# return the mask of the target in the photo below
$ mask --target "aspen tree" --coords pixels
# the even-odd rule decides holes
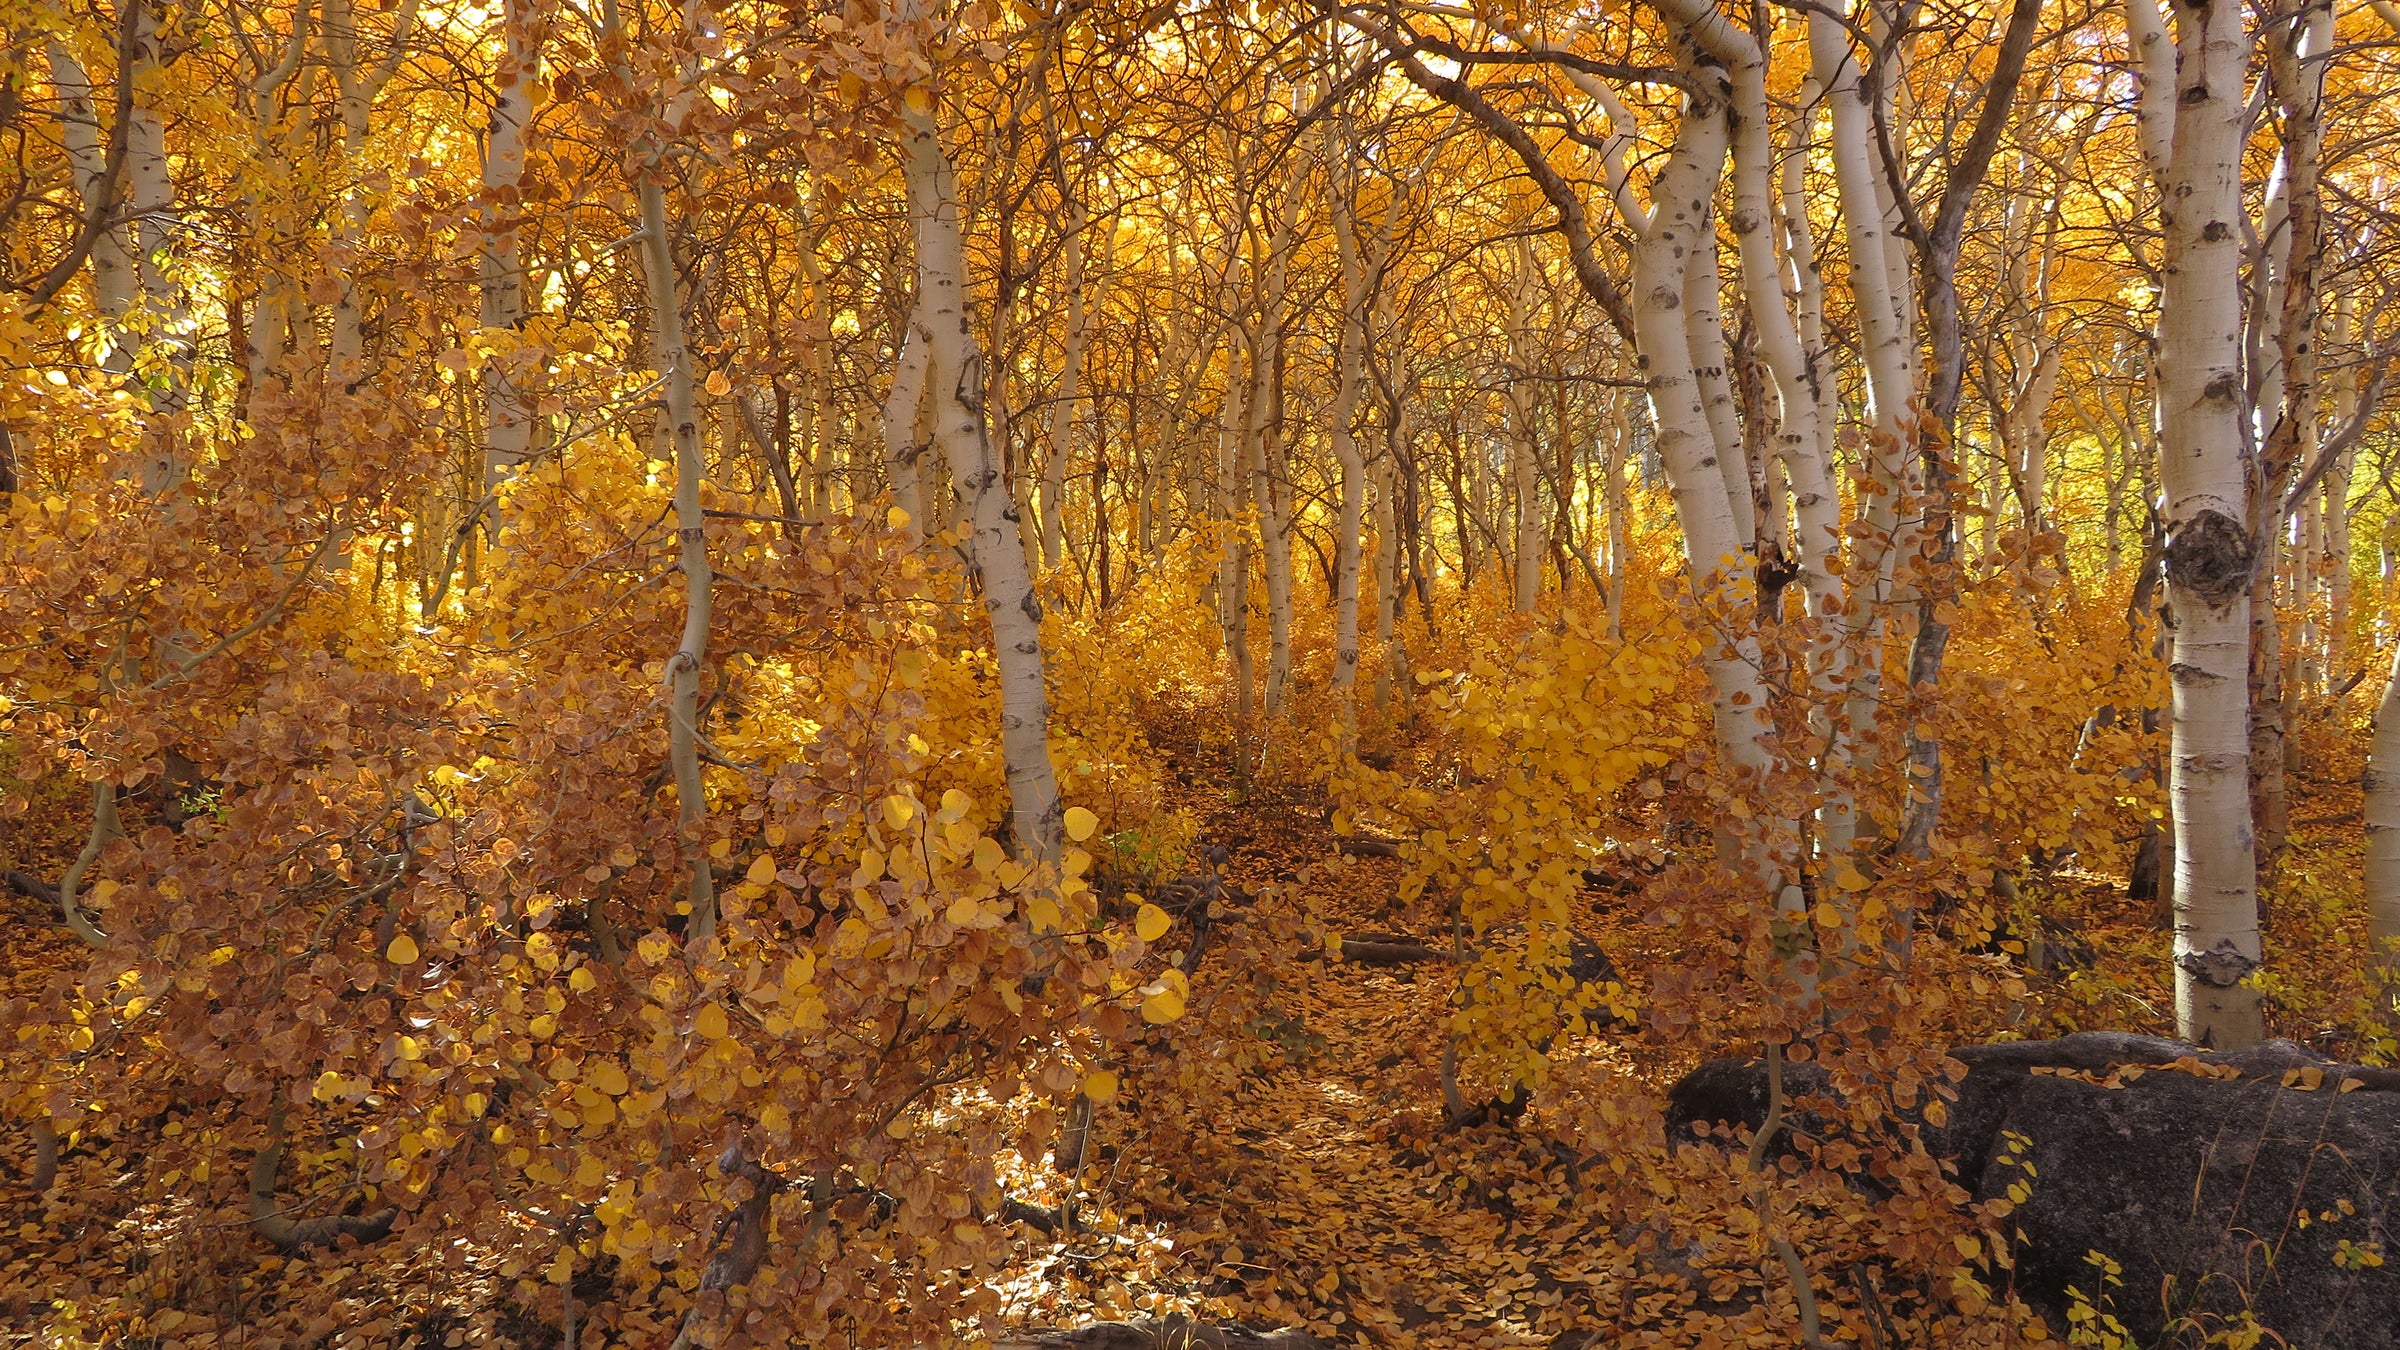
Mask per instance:
[[[1849,273],[1866,375],[1870,420],[1860,514],[1866,528],[1845,575],[1849,589],[1849,634],[1871,652],[1879,646],[1899,554],[1898,496],[1904,485],[1904,454],[1912,439],[1908,408],[1915,393],[1914,352],[1894,278],[1906,272],[1903,247],[1887,228],[1883,181],[1872,146],[1872,115],[1848,28],[1831,12],[1815,11],[1807,19],[1807,36],[1814,82],[1829,108],[1829,148],[1849,256]],[[1851,672],[1847,713],[1854,774],[1862,779],[1872,766],[1871,748],[1881,700],[1881,662],[1867,658]],[[1849,821],[1831,820],[1828,831],[1852,829]],[[1841,852],[1849,841],[1834,837],[1828,845]]]
[[[484,130],[480,197],[478,202],[480,326],[506,343],[503,352],[485,359],[479,376],[483,407],[483,490],[488,495],[531,456],[535,413],[512,376],[515,340],[527,316],[520,239],[526,130],[533,116],[532,88],[538,78],[540,53],[531,0],[505,0],[499,9],[500,39],[492,83],[492,104]],[[487,535],[497,537],[498,519],[486,520]]]
[[[313,343],[302,280],[292,272],[285,248],[303,233],[305,205],[291,193],[272,186],[263,193],[253,193],[249,204],[257,232],[267,243],[260,265],[252,312],[245,325],[247,370],[252,395],[291,387],[290,368],[309,363],[305,348]],[[304,0],[294,8],[291,29],[274,64],[264,65],[270,52],[258,56],[263,66],[248,90],[254,141],[263,162],[282,163],[295,159],[312,126],[286,127],[278,105],[302,68],[313,39],[312,20],[313,0]],[[315,70],[310,68],[291,102],[305,109],[310,103]]]
[[[336,84],[344,162],[356,163],[364,156],[374,104],[409,53],[419,0],[402,0],[382,59],[362,68],[359,53],[359,21],[353,0],[325,0],[322,46]],[[359,298],[356,253],[368,223],[370,202],[363,184],[347,183],[330,223],[330,248],[338,264],[331,270],[337,293],[332,308],[327,367],[329,382],[346,391],[355,391],[363,380],[366,317]]]
[[[1335,371],[1335,388],[1329,415],[1329,434],[1339,469],[1335,578],[1336,605],[1333,686],[1339,704],[1340,733],[1346,750],[1354,745],[1356,736],[1355,688],[1359,657],[1359,624],[1361,545],[1367,483],[1366,464],[1353,427],[1364,378],[1367,316],[1372,300],[1355,217],[1354,185],[1345,169],[1352,158],[1345,143],[1326,156],[1326,187],[1339,262],[1341,307]],[[1335,124],[1347,130],[1347,122],[1337,118]]]
[[[1062,853],[1064,808],[1048,746],[1048,708],[1040,634],[1041,606],[1032,582],[1010,485],[982,415],[986,373],[968,326],[965,258],[952,171],[934,122],[935,98],[921,83],[905,90],[902,102],[902,163],[916,248],[918,302],[927,337],[935,441],[952,473],[968,527],[967,553],[980,581],[999,674],[1002,751],[1017,847],[1027,860],[1056,863]]]
[[[1533,381],[1536,358],[1532,339],[1538,263],[1529,239],[1521,235],[1516,241],[1513,272],[1509,276],[1507,336],[1510,362],[1507,388],[1509,469],[1517,521],[1511,546],[1513,608],[1519,613],[1532,613],[1538,605],[1545,534],[1538,479],[1537,402]]]
[[[1269,627],[1269,657],[1261,709],[1270,720],[1282,714],[1292,672],[1292,512],[1285,416],[1286,332],[1290,321],[1289,278],[1308,157],[1296,147],[1288,155],[1286,180],[1271,223],[1259,245],[1255,318],[1257,328],[1247,412],[1248,470],[1253,482]]]
[[[1041,470],[1040,531],[1042,557],[1045,567],[1056,567],[1066,560],[1064,508],[1073,434],[1082,388],[1084,356],[1089,320],[1085,279],[1084,235],[1089,227],[1088,214],[1080,201],[1070,198],[1062,243],[1062,298],[1066,308],[1066,324],[1057,387],[1048,410],[1047,441]]]
[[[2395,652],[2373,723],[2373,734],[2362,782],[2362,812],[2366,843],[2363,861],[2362,889],[2368,913],[2369,963],[2381,991],[2381,1014],[2388,1019],[2400,1011],[2394,1000],[2400,993],[2400,651]]]
[[[892,489],[902,535],[911,549],[921,544],[925,536],[926,505],[920,479],[919,461],[926,447],[919,430],[928,378],[929,340],[917,316],[912,313],[904,332],[890,384],[881,411],[883,460]]]
[[[2173,891],[2178,1031],[2185,1039],[2224,1050],[2247,1047],[2264,1036],[2260,994],[2248,977],[2262,964],[2248,777],[2248,650],[2253,542],[2248,535],[2249,477],[2243,460],[2241,350],[2241,160],[2249,37],[2237,6],[2177,0],[2171,46],[2155,0],[2128,0],[2129,31],[2140,76],[2138,119],[2160,188],[2164,232],[2158,376],[2167,604],[2172,617],[2170,671],[2173,680],[2169,787],[2177,844]]]
[[[666,147],[653,138],[637,148],[634,181],[641,226],[640,238],[654,352],[662,394],[664,429],[671,449],[675,479],[672,503],[685,596],[684,622],[676,648],[665,661],[670,768],[677,794],[682,857],[688,871],[686,944],[704,952],[714,942],[718,915],[707,842],[699,836],[708,811],[700,754],[699,691],[710,627],[713,583],[700,487],[705,465],[690,352],[685,339],[681,274],[675,259],[665,200]],[[615,2],[608,0],[608,27],[619,34]]]

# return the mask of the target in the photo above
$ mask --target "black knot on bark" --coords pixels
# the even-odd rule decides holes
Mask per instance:
[[[2177,964],[2197,981],[2214,987],[2231,988],[2259,967],[2259,963],[2236,949],[2230,940],[2221,940],[2212,950],[2187,952],[2177,959]]]
[[[2172,587],[2213,606],[2225,605],[2247,591],[2251,580],[2252,552],[2249,535],[2240,523],[2215,510],[2203,510],[2175,530],[2165,548],[2166,573]]]

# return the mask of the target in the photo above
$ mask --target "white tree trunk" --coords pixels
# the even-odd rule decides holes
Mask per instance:
[[[1515,613],[1531,613],[1538,607],[1542,565],[1546,544],[1538,465],[1537,393],[1531,382],[1536,361],[1532,332],[1540,265],[1527,237],[1518,237],[1516,267],[1509,303],[1509,339],[1512,359],[1507,396],[1510,414],[1509,437],[1511,485],[1517,511],[1512,548],[1512,594]]]
[[[1396,464],[1389,453],[1378,457],[1372,464],[1373,510],[1376,543],[1374,560],[1376,592],[1375,649],[1384,655],[1375,668],[1371,697],[1373,706],[1381,710],[1389,705],[1395,680],[1399,555]]]
[[[666,663],[671,768],[678,796],[678,826],[688,875],[686,945],[705,950],[715,937],[717,914],[707,841],[701,834],[708,810],[699,751],[699,690],[711,615],[713,578],[707,550],[700,488],[705,466],[690,360],[683,332],[680,278],[674,258],[656,160],[636,181],[643,231],[644,261],[657,364],[663,388],[666,426],[673,452],[679,567],[685,582],[686,616],[678,644]]]
[[[928,377],[929,344],[920,315],[912,314],[898,353],[893,378],[883,405],[881,422],[885,465],[892,486],[895,508],[906,516],[899,529],[910,549],[921,545],[925,536],[925,501],[921,485],[919,460],[927,447],[918,430]]]
[[[2363,815],[2366,838],[2362,884],[2368,911],[2371,972],[2379,972],[2374,980],[2382,992],[2382,1013],[2388,1018],[2395,1016],[2394,993],[2400,990],[2400,650],[2396,650],[2376,715],[2372,743],[2363,782]]]
[[[396,72],[407,51],[417,11],[417,0],[404,0],[395,21],[385,59],[361,70],[358,57],[358,23],[353,0],[325,0],[323,46],[337,86],[345,163],[362,163],[375,99]],[[343,389],[354,391],[364,379],[365,317],[359,296],[356,250],[368,224],[370,205],[363,186],[353,182],[345,187],[329,228],[337,294],[332,310],[327,366],[328,381]]]
[[[2259,992],[2243,980],[2261,964],[2249,795],[2248,661],[2252,543],[2247,534],[2249,484],[2242,431],[2241,158],[2244,146],[2244,81],[2250,42],[2238,7],[2177,5],[2171,154],[2161,180],[2164,242],[2158,401],[2162,425],[2160,472],[2165,499],[2167,603],[2173,615],[2170,793],[2178,845],[2173,891],[2178,1034],[2219,1049],[2246,1048],[2264,1035]],[[2145,65],[2145,105],[2155,96],[2160,61]],[[2137,15],[2155,0],[2130,0]]]
[[[2340,681],[2349,621],[2352,543],[2350,497],[2355,471],[2356,441],[2330,465],[2323,490],[2323,567],[2325,571],[2326,612],[2322,667],[2327,682]],[[2330,406],[2335,427],[2346,427],[2356,414],[2360,391],[2352,344],[2356,324],[2354,296],[2346,289],[2336,298],[2329,344],[2338,369],[2330,383]]]
[[[105,188],[105,139],[93,87],[86,69],[64,41],[53,39],[48,46],[52,83],[60,103],[61,134],[79,194],[87,211],[113,212],[114,203],[94,201]],[[115,330],[132,306],[136,291],[133,226],[124,223],[100,232],[91,249],[93,310],[103,322],[103,368],[120,375],[131,369],[132,346]]]
[[[1084,279],[1083,235],[1086,225],[1086,213],[1080,202],[1070,202],[1063,244],[1063,298],[1067,311],[1058,385],[1048,415],[1048,439],[1041,480],[1040,521],[1042,554],[1045,567],[1058,567],[1064,559],[1064,504],[1073,430],[1079,397],[1088,321]]]
[[[1292,623],[1291,498],[1284,419],[1283,346],[1289,315],[1288,279],[1307,156],[1296,151],[1290,156],[1288,176],[1272,229],[1267,239],[1258,292],[1259,337],[1250,404],[1251,456],[1269,621],[1269,657],[1263,696],[1263,713],[1271,719],[1282,715],[1292,668],[1291,627]]]
[[[1851,675],[1847,714],[1854,780],[1868,773],[1881,695],[1880,639],[1895,566],[1901,553],[1897,509],[1910,444],[1908,406],[1915,393],[1913,348],[1892,279],[1896,269],[1890,255],[1901,246],[1885,229],[1885,197],[1873,140],[1872,119],[1847,27],[1828,13],[1809,16],[1808,37],[1814,78],[1830,108],[1830,149],[1850,256],[1850,276],[1867,377],[1871,425],[1863,455],[1866,471],[1859,514],[1867,525],[1848,570],[1848,631],[1866,648]]]
[[[965,258],[951,168],[936,131],[930,93],[921,86],[908,91],[904,104],[904,169],[917,256],[918,302],[928,336],[936,444],[949,464],[970,526],[969,555],[980,579],[999,672],[1002,750],[1018,850],[1028,859],[1055,863],[1063,851],[1063,807],[1047,740],[1048,713],[1040,630],[1042,611],[1028,567],[1010,483],[990,440],[983,412],[984,371],[967,324]]]
[[[1360,596],[1361,542],[1366,491],[1366,466],[1352,428],[1364,376],[1367,316],[1372,299],[1367,295],[1367,272],[1358,241],[1348,183],[1339,171],[1329,174],[1328,193],[1340,264],[1342,308],[1336,365],[1336,389],[1330,413],[1330,437],[1341,475],[1335,565],[1336,615],[1333,685],[1339,705],[1340,733],[1345,751],[1353,747],[1356,739],[1355,686],[1359,660],[1358,619]],[[1346,163],[1346,156],[1327,156],[1330,166]]]
[[[524,131],[532,116],[531,87],[536,79],[539,56],[530,39],[526,0],[508,0],[501,12],[502,33],[493,80],[494,98],[485,132],[478,220],[482,238],[479,252],[480,326],[488,332],[505,332],[512,338],[523,327],[526,311],[518,230],[522,218],[520,192],[525,160]],[[529,458],[533,440],[534,410],[518,390],[507,357],[485,362],[479,379],[483,399],[485,492],[493,492]],[[487,533],[497,535],[497,507],[486,523]]]
[[[1713,226],[1700,232],[1687,265],[1684,283],[1684,316],[1687,342],[1696,384],[1718,453],[1718,472],[1737,533],[1745,551],[1757,548],[1760,532],[1740,411],[1736,405],[1728,367],[1717,240]]]

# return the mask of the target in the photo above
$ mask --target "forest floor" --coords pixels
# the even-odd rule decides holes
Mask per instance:
[[[1603,1217],[1580,1205],[1574,1159],[1601,1151],[1608,1122],[1568,1109],[1582,1091],[1659,1095],[1707,1049],[1630,1034],[1599,1034],[1558,1050],[1555,1076],[1521,1120],[1446,1129],[1438,1073],[1452,982],[1445,966],[1370,967],[1302,958],[1274,971],[1276,1020],[1257,1029],[1278,1048],[1242,1074],[1235,1097],[1148,1140],[1138,1101],[1103,1124],[1098,1159],[1084,1171],[1086,1230],[1057,1239],[1020,1227],[1006,1290],[1010,1320],[1051,1325],[1187,1311],[1203,1318],[1306,1327],[1333,1340],[1400,1347],[1548,1345],[1575,1328],[1666,1333],[1700,1294],[1653,1270],[1630,1268]],[[135,1141],[92,1140],[68,1152],[58,1185],[45,1197],[24,1188],[31,1143],[15,1128],[0,1133],[0,1346],[274,1350],[558,1345],[557,1305],[522,1302],[524,1268],[459,1249],[402,1251],[398,1242],[287,1258],[246,1231],[235,1165],[212,1177],[139,1179]],[[2171,1019],[2164,932],[2115,877],[2068,874],[2052,894],[2091,960],[2044,973],[1992,957],[1994,976],[2022,975],[2029,992],[1974,1032],[2043,1035],[2089,1026],[2162,1033]],[[1357,931],[1395,927],[1395,861],[1337,857],[1320,809],[1193,800],[1207,838],[1234,841],[1224,874],[1240,886],[1299,885],[1329,922]],[[2357,790],[2331,781],[2304,789],[2296,805],[2306,905],[2277,917],[2293,948],[2328,950],[2356,920]],[[14,898],[0,933],[0,986],[23,998],[82,952],[36,903]],[[585,1348],[664,1345],[674,1319],[589,1271],[576,1281]],[[1644,974],[1676,960],[1630,898],[1592,892],[1586,928],[1639,994]],[[55,840],[0,839],[0,865],[56,876],[66,860]],[[2338,999],[2287,1013],[2285,1030],[2339,1051]],[[1029,1197],[1055,1199],[1056,1179],[1026,1177]]]

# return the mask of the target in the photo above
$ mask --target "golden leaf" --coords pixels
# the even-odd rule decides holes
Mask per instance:
[[[1135,918],[1135,932],[1145,942],[1155,942],[1168,931],[1172,923],[1171,917],[1155,904],[1145,902],[1140,905]]]

